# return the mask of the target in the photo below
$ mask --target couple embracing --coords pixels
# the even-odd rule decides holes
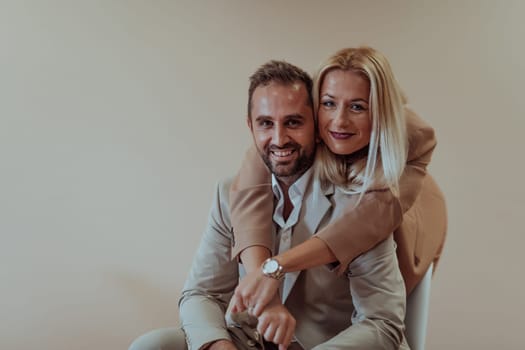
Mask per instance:
[[[404,333],[406,298],[431,266],[436,267],[443,247],[446,231],[446,213],[443,195],[427,170],[436,142],[433,129],[406,106],[406,100],[385,57],[370,47],[342,49],[323,62],[313,80],[302,69],[283,61],[271,61],[261,66],[250,78],[247,123],[255,145],[248,151],[237,177],[220,182],[217,186],[207,226],[196,254],[179,302],[181,327],[155,330],[136,339],[130,349],[321,349],[409,349]]]

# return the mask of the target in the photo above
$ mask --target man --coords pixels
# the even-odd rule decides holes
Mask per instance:
[[[351,262],[347,274],[339,276],[326,265],[298,273],[290,273],[283,277],[276,262],[270,259],[261,267],[269,278],[283,279],[280,298],[276,297],[259,316],[256,333],[251,320],[231,315],[239,324],[228,326],[226,320],[226,309],[244,268],[231,258],[231,249],[234,244],[229,212],[229,191],[231,180],[218,184],[207,227],[196,255],[179,304],[182,330],[170,329],[154,331],[139,338],[131,345],[130,349],[206,349],[214,350],[248,348],[261,342],[261,334],[269,347],[273,343],[284,349],[293,340],[292,346],[297,348],[376,349],[398,349],[404,340],[405,289],[396,258],[394,241],[391,237]],[[314,159],[316,142],[311,93],[312,80],[304,71],[285,62],[271,61],[258,69],[250,79],[248,111],[248,124],[261,157],[272,172],[272,181],[276,202],[274,213],[275,231],[275,253],[286,250],[308,239],[318,230],[337,218],[348,204],[348,197],[333,186],[324,187],[313,177],[311,166]]]

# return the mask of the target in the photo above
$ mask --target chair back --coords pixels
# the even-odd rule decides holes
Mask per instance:
[[[406,328],[405,333],[410,350],[424,350],[425,344],[428,320],[429,303],[431,286],[431,281],[433,268],[433,264],[431,264],[423,278],[418,284],[407,298],[407,306],[405,320],[405,324]]]

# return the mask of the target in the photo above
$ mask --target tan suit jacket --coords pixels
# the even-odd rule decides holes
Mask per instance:
[[[359,349],[398,349],[403,340],[406,293],[395,252],[395,243],[391,234],[387,239],[352,261],[346,274],[338,274],[327,266],[322,266],[294,274],[287,274],[292,286],[285,294],[287,308],[297,320],[295,336],[304,348]],[[208,224],[195,257],[179,303],[181,323],[190,349],[197,349],[214,340],[230,338],[226,329],[224,313],[240,277],[244,273],[241,265],[231,259],[233,240],[229,200],[230,181],[218,185],[211,211]],[[318,230],[340,217],[348,204],[348,197],[332,186],[322,189],[318,180],[312,179],[306,190],[298,222],[293,229],[292,247],[308,239]],[[273,241],[275,235],[275,227],[268,233]]]
[[[409,142],[409,151],[406,167],[400,179],[400,198],[395,197],[389,190],[367,192],[358,207],[349,206],[340,220],[335,221],[317,233],[317,237],[325,242],[340,262],[339,272],[343,273],[350,262],[359,255],[377,244],[395,231],[394,237],[398,245],[397,252],[406,287],[409,294],[433,262],[436,267],[444,244],[447,225],[447,218],[444,198],[439,188],[426,169],[436,144],[434,130],[413,112],[406,108],[407,131]],[[235,245],[231,256],[236,257],[248,246],[259,245],[272,249],[268,235],[272,227],[273,198],[270,173],[253,146],[248,152],[232,187],[231,198],[232,221],[235,235]]]

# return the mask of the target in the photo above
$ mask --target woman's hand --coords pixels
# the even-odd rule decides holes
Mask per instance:
[[[260,269],[256,269],[244,277],[240,282],[236,288],[230,304],[232,305],[231,312],[241,312],[247,309],[249,313],[257,317],[261,315],[264,309],[272,299],[277,294],[280,283],[280,281],[264,275]]]

